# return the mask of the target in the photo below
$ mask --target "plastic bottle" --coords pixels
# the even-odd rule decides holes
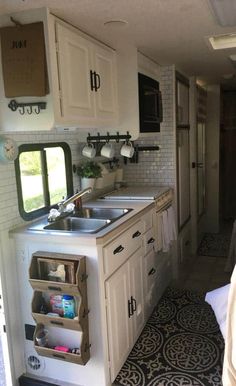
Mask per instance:
[[[73,319],[75,316],[75,301],[73,296],[69,295],[63,295],[62,299],[62,303],[64,315],[65,318],[68,318]]]

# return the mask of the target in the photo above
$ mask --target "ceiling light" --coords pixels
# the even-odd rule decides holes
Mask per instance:
[[[118,29],[126,27],[128,24],[128,22],[124,20],[111,20],[104,22],[104,26],[107,27],[117,28]]]
[[[213,12],[218,22],[221,26],[235,26],[236,24],[236,4],[235,0],[209,0],[210,5]]]
[[[211,45],[213,49],[217,50],[218,49],[235,48],[236,46],[236,33],[228,33],[230,34],[219,35],[211,37],[208,38]]]

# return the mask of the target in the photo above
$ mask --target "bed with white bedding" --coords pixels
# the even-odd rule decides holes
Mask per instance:
[[[230,284],[219,288],[213,291],[208,292],[205,299],[211,306],[214,312],[219,325],[220,329],[225,340],[225,349],[223,369],[223,377],[222,375],[223,386],[236,386],[236,265],[231,277]]]

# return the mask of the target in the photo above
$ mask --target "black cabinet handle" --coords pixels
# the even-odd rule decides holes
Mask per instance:
[[[94,72],[95,80],[95,91],[96,91],[100,88],[101,84],[100,75],[98,73]]]
[[[137,309],[137,303],[135,297],[134,299],[132,295],[131,297],[132,311],[133,314]]]
[[[49,286],[48,286],[48,290],[59,291],[63,290],[59,287]]]
[[[149,271],[148,276],[154,275],[152,274],[155,274],[156,270],[156,269],[153,268]]]
[[[147,244],[155,243],[154,242],[155,240],[152,236],[147,242]]]
[[[141,232],[140,231],[136,231],[132,236],[132,238],[136,238],[140,236],[141,234]]]
[[[123,251],[124,249],[125,248],[121,245],[119,245],[113,252],[114,255]]]
[[[133,311],[132,304],[131,300],[128,300],[128,315],[129,319],[133,314]]]
[[[95,75],[96,73],[91,70],[90,71],[90,84],[91,90],[92,92],[95,88],[95,91],[98,91],[96,90],[96,86]]]

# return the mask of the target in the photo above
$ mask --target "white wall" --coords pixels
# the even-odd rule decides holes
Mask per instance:
[[[207,213],[205,221],[205,231],[210,232],[217,233],[219,230],[219,152],[220,130],[220,85],[211,85],[207,87],[207,110],[206,133],[206,201]]]

